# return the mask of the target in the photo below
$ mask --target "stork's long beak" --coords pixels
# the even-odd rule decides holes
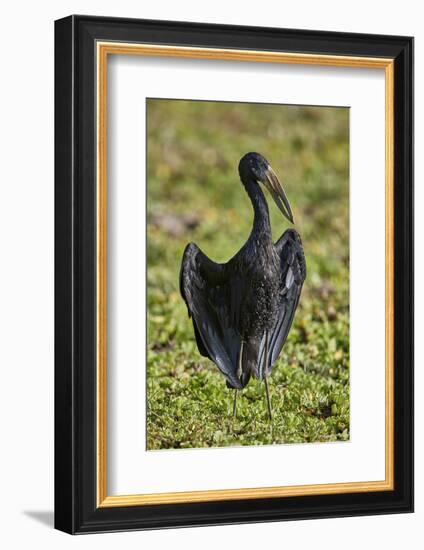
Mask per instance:
[[[269,191],[273,198],[277,206],[285,217],[292,223],[294,223],[293,215],[291,209],[288,199],[275,173],[272,168],[268,165],[265,178],[263,182],[266,187]]]

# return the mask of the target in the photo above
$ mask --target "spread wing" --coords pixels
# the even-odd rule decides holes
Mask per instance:
[[[274,363],[278,357],[289,333],[299,300],[303,283],[306,277],[306,265],[304,253],[301,240],[299,234],[293,229],[287,229],[274,246],[280,259],[281,275],[281,282],[279,300],[279,311],[278,318],[268,337],[269,351],[268,349],[269,366],[263,365],[265,354],[265,345],[261,347],[260,367],[264,368],[266,372],[270,372]]]
[[[241,338],[237,328],[243,289],[242,281],[233,274],[231,279],[227,276],[224,264],[218,264],[212,261],[194,244],[190,243],[184,251],[180,274],[180,292],[187,305],[189,315],[192,319],[198,348],[200,353],[213,361],[224,375],[229,385],[235,388],[242,388],[238,368],[241,345]]]

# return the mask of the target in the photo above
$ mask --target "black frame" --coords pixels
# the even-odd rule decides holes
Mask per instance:
[[[71,534],[138,529],[223,524],[409,512],[413,511],[413,39],[409,37],[355,34],[298,30],[80,16],[71,16],[55,22],[55,437],[55,527]],[[96,243],[95,42],[100,40],[309,53],[370,57],[387,57],[395,60],[395,308],[395,487],[394,491],[181,504],[96,508]]]

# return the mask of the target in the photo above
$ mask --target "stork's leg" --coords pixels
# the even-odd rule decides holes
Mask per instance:
[[[272,412],[271,403],[268,384],[267,378],[269,363],[269,348],[268,335],[268,331],[266,331],[265,336],[265,353],[264,374],[264,378],[266,394],[269,419],[272,420]]]
[[[242,373],[242,365],[243,347],[244,343],[242,339],[241,342],[239,357],[237,373],[238,377],[240,377]],[[237,397],[238,391],[239,390],[235,389],[235,393],[233,407],[233,415],[234,419],[236,417],[237,407]]]
[[[237,406],[237,398],[238,390],[236,389],[233,391],[235,392],[233,406],[233,417],[236,418]]]
[[[267,403],[268,409],[269,419],[272,420],[272,411],[270,397],[268,384],[267,377],[264,378],[266,393]]]

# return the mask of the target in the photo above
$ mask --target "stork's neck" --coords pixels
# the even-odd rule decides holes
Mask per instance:
[[[271,238],[271,231],[268,205],[264,194],[260,186],[256,181],[251,180],[244,183],[245,187],[254,209],[254,219],[252,231],[252,235],[254,234]]]

